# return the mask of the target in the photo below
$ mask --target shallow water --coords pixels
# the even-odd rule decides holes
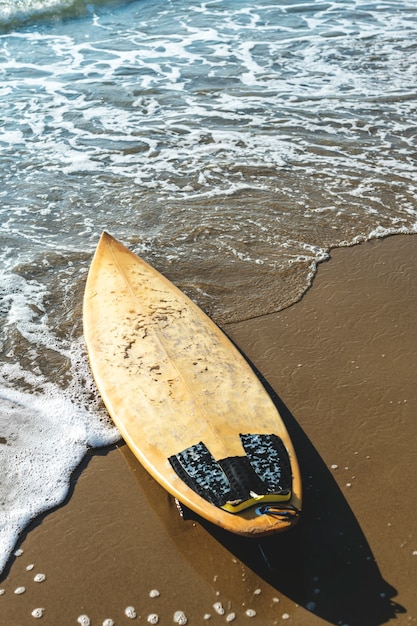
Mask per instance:
[[[0,60],[2,112],[0,124],[0,292],[1,296],[0,425],[1,460],[0,531],[3,566],[20,530],[33,515],[63,500],[70,473],[89,446],[104,445],[118,437],[101,406],[91,380],[82,339],[81,305],[86,273],[101,231],[105,229],[150,261],[190,295],[219,323],[244,319],[284,308],[299,299],[310,283],[318,261],[325,259],[332,248],[395,232],[417,232],[415,70],[417,58],[417,9],[414,2],[343,0],[324,2],[170,2],[150,1],[94,3],[46,0],[0,0]],[[44,486],[34,490],[41,473]]]

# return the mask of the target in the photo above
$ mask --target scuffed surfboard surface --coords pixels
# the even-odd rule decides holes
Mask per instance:
[[[84,297],[84,332],[93,374],[107,409],[126,442],[143,465],[164,487],[184,504],[210,521],[231,531],[248,535],[283,530],[295,522],[272,516],[257,516],[252,508],[235,515],[225,512],[205,501],[179,479],[166,459],[202,440],[216,459],[245,454],[238,433],[274,433],[282,439],[290,456],[293,476],[293,494],[291,503],[296,509],[301,510],[301,482],[294,449],[285,427],[270,397],[243,357],[218,327],[184,294],[158,272],[106,233],[102,234],[90,269]]]

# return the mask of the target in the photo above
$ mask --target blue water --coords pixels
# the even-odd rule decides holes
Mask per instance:
[[[31,517],[64,499],[70,474],[89,446],[103,445],[117,438],[97,395],[88,368],[82,336],[82,297],[86,274],[101,231],[106,229],[170,277],[221,324],[282,309],[299,299],[310,283],[319,261],[327,258],[330,249],[393,233],[417,232],[416,122],[417,8],[414,1],[392,0],[278,1],[118,1],[0,0],[0,293],[1,297],[0,418],[0,568],[4,565],[20,531]]]

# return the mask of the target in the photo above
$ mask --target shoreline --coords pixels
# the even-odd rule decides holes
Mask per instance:
[[[417,601],[413,587],[417,574],[417,523],[412,514],[417,492],[413,470],[417,464],[415,426],[417,403],[414,380],[417,367],[417,278],[417,235],[397,235],[331,251],[330,259],[320,264],[311,286],[297,303],[282,311],[224,326],[225,330],[259,372],[277,404],[293,439],[301,467],[304,489],[303,522],[292,531],[261,542],[229,536],[205,524],[181,520],[172,499],[138,464],[124,444],[90,452],[74,477],[70,495],[65,504],[33,521],[17,546],[24,552],[11,560],[1,579],[0,614],[6,626],[34,624],[33,610],[44,608],[40,623],[50,626],[71,626],[82,615],[88,615],[93,626],[111,618],[115,625],[131,623],[124,610],[134,605],[138,622],[146,623],[149,615],[158,614],[160,624],[172,624],[175,611],[183,610],[190,624],[223,624],[234,613],[233,623],[244,624],[318,626],[329,623],[353,626],[378,626],[394,618],[399,626],[417,623]],[[219,602],[224,606],[223,616],[212,607]],[[44,573],[45,581],[33,581],[37,573]],[[257,612],[254,618],[246,614],[249,609]],[[150,597],[150,591],[157,590],[160,596]],[[25,587],[23,594],[14,593],[20,587]]]

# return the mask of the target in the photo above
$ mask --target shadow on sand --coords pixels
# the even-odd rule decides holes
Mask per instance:
[[[202,578],[213,581],[214,562],[229,567],[220,549],[232,554],[276,590],[307,610],[333,624],[353,626],[380,626],[406,610],[391,599],[397,595],[396,590],[383,579],[365,536],[339,487],[318,453],[289,411],[266,381],[257,372],[284,420],[296,449],[302,475],[304,495],[302,518],[299,524],[289,532],[258,540],[239,537],[214,526],[190,512],[190,518],[198,521],[200,529],[196,536],[178,531],[178,525],[172,523],[173,504],[167,508],[167,500],[154,492],[162,489],[140,466],[125,445],[122,451],[130,466],[135,466],[136,477],[150,506],[160,518],[177,549]],[[201,527],[208,533],[214,542],[204,544]],[[210,558],[202,557],[201,550],[210,550]]]
[[[287,408],[264,380],[262,381],[283,418],[296,449],[303,481],[303,509],[301,522],[291,532],[258,541],[258,550],[250,546],[251,541],[224,535],[211,528],[212,533],[241,560],[275,588],[300,605],[331,623],[353,626],[377,626],[385,623],[400,613],[406,613],[405,609],[391,599],[397,595],[396,590],[383,579],[369,545],[350,507],[336,482],[318,453]]]

